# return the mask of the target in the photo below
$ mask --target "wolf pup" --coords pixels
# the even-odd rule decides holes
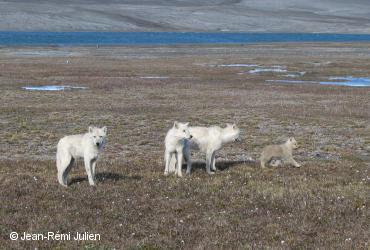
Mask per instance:
[[[189,127],[189,131],[193,137],[191,141],[187,141],[184,150],[184,157],[187,162],[187,174],[191,174],[190,148],[197,149],[206,154],[206,170],[208,174],[215,174],[210,170],[216,171],[215,160],[215,155],[217,151],[221,149],[224,144],[231,142],[239,141],[240,131],[236,124],[227,124],[225,128],[217,127],[219,126],[203,127]]]
[[[172,159],[174,155],[176,159],[175,165],[176,163],[177,167],[176,173],[178,177],[182,177],[182,168],[183,150],[186,140],[193,138],[189,131],[188,123],[180,123],[175,121],[173,126],[167,133],[165,140],[165,168],[164,175],[169,175],[169,167]]]
[[[90,185],[95,185],[95,173],[96,162],[98,158],[99,153],[102,149],[106,141],[107,131],[107,127],[99,128],[90,126],[87,133],[83,134],[64,136],[58,143],[57,147],[56,162],[58,173],[58,180],[61,185],[67,187],[67,176],[71,169],[76,158],[80,157],[84,158],[84,163],[86,172],[88,176],[88,180]]]
[[[276,145],[270,145],[265,147],[262,152],[260,159],[260,163],[262,168],[265,168],[265,164],[270,162],[271,160],[276,158],[277,159],[282,160],[285,164],[290,164],[296,167],[300,167],[301,165],[296,162],[293,158],[292,153],[293,149],[299,148],[297,142],[294,137],[290,137],[284,144]]]

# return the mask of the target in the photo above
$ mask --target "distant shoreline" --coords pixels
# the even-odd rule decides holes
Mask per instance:
[[[300,43],[311,42],[315,43],[320,42],[370,42],[370,34],[345,34],[323,33],[276,33],[218,32],[104,32],[91,32],[87,31],[77,32],[44,32],[0,31],[0,46],[92,46],[139,45],[189,45],[193,44],[216,45],[264,43],[287,43],[296,42]]]

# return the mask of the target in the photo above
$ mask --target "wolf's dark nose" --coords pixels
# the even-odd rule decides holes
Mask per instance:
[[[193,138],[192,134],[191,136],[190,134],[190,139]]]
[[[96,143],[96,144],[99,148],[100,143]]]

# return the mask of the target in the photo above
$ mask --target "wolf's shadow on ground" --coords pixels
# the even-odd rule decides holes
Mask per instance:
[[[257,167],[256,162],[252,161],[243,161],[239,160],[241,161],[216,161],[216,169],[219,171],[224,171],[230,169],[234,167],[244,165],[242,166]],[[195,161],[193,162],[192,163],[192,172],[195,170],[206,170],[206,163],[203,161]],[[186,169],[186,164],[185,164],[181,167],[184,169]]]
[[[128,180],[138,180],[142,179],[142,177],[138,175],[130,176],[125,176],[121,174],[109,172],[100,172],[96,174],[96,181],[99,182],[113,181]],[[237,166],[241,166],[257,167],[256,162],[252,161],[217,161],[216,164],[217,171],[224,171],[232,168]],[[203,161],[196,161],[192,162],[192,172],[195,171],[202,170],[200,171],[205,171],[206,167],[205,162]],[[82,176],[77,176],[79,177],[74,177],[69,181],[69,185],[72,185],[78,183],[85,182],[89,181],[87,176],[80,177]],[[186,164],[183,164],[182,168],[186,170]]]
[[[96,174],[96,180],[97,182],[114,181],[118,181],[126,179],[136,180],[140,180],[142,177],[138,175],[130,176],[125,176],[117,173],[105,172],[101,172]],[[70,180],[69,185],[74,185],[72,184],[88,181],[88,177],[86,176],[82,177],[75,177]]]

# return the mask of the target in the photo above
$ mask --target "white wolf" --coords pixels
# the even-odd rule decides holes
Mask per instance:
[[[177,170],[176,174],[180,177],[182,177],[182,166],[183,152],[184,146],[187,140],[193,138],[189,131],[188,127],[188,123],[180,123],[175,121],[173,126],[167,133],[165,140],[165,168],[164,175],[169,175],[169,168],[172,159],[175,154],[176,161],[172,161],[175,165],[177,162]]]
[[[294,160],[292,154],[293,149],[297,149],[298,147],[297,141],[296,141],[294,137],[290,137],[285,143],[278,145],[270,145],[265,147],[262,152],[260,158],[261,168],[265,168],[265,164],[266,164],[274,160],[275,164],[272,164],[272,166],[279,166],[283,162],[287,164],[290,164],[296,167],[300,167],[301,165]]]
[[[95,173],[96,162],[98,158],[99,153],[103,147],[106,141],[107,129],[106,127],[98,128],[90,126],[88,130],[88,133],[75,135],[71,135],[63,137],[58,143],[57,148],[56,161],[58,173],[58,180],[61,185],[67,187],[67,176],[71,169],[76,158],[80,157],[84,158],[84,163],[86,172],[88,176],[88,180],[90,185],[95,185]]]
[[[190,134],[193,136],[192,140],[186,140],[183,152],[184,158],[187,162],[187,174],[191,174],[191,169],[190,148],[197,149],[206,154],[206,169],[208,174],[215,174],[210,169],[216,171],[215,160],[215,155],[217,151],[221,149],[223,145],[230,142],[239,141],[240,131],[236,124],[227,124],[225,128],[217,127],[219,126],[203,127],[189,127]]]

